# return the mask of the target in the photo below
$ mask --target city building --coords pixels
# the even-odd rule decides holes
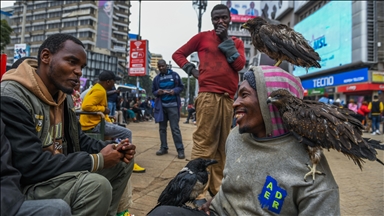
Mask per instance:
[[[5,8],[1,8],[0,13],[0,20],[4,19],[8,22],[9,26],[11,22],[11,18],[13,11],[13,7],[3,7]]]
[[[159,60],[163,59],[163,56],[161,54],[151,53],[151,55],[150,66],[151,67],[150,76],[152,81],[157,74],[158,74],[157,63]]]
[[[251,15],[247,15],[246,12],[247,5],[249,5],[251,1],[222,1],[222,5],[223,4],[227,5],[230,9],[231,15],[231,22],[228,28],[228,32],[229,36],[234,36],[242,40],[244,44],[245,53],[246,61],[245,67],[239,72],[239,75],[240,81],[243,80],[243,74],[248,70],[250,63],[251,57],[255,55],[254,53],[255,51],[251,43],[251,37],[249,32],[243,29],[241,29],[241,25],[247,20],[254,17],[257,14]]]
[[[339,98],[345,103],[353,98],[359,105],[364,100],[372,100],[372,95],[379,95],[380,100],[384,102],[384,51],[383,47],[384,35],[384,2],[380,1],[260,1],[259,9],[261,16],[278,21],[289,26],[303,35],[320,55],[322,68],[309,68],[307,72],[305,68],[289,66],[289,72],[300,77],[308,98],[316,100],[326,92],[332,100]]]
[[[80,39],[86,47],[88,61],[87,67],[83,69],[83,77],[91,80],[95,80],[101,71],[106,70],[112,71],[115,73],[126,71],[126,62],[128,34],[129,31],[130,1],[99,1],[93,0],[89,1],[77,0],[49,1],[32,1],[16,0],[13,7],[13,14],[10,25],[14,30],[11,36],[11,43],[7,47],[6,52],[8,56],[8,64],[14,63],[14,50],[15,44],[27,44],[30,48],[30,56],[36,56],[40,45],[49,36],[56,33],[64,33],[72,35]],[[23,20],[25,14],[25,33],[22,32]],[[24,15],[24,4],[26,8]]]

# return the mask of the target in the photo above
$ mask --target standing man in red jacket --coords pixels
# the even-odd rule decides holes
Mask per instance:
[[[244,44],[239,38],[228,36],[228,28],[231,20],[229,8],[226,5],[220,4],[214,7],[211,12],[211,18],[214,30],[207,31],[199,33],[193,37],[173,54],[172,58],[188,75],[192,75],[199,80],[199,92],[195,102],[197,124],[197,128],[193,135],[193,145],[191,158],[207,158],[216,159],[219,163],[209,167],[210,177],[206,190],[195,200],[195,205],[198,207],[205,203],[205,193],[207,188],[213,197],[218,192],[223,175],[223,170],[225,162],[225,145],[226,139],[230,131],[233,117],[233,109],[232,104],[239,80],[238,72],[245,66]],[[197,50],[200,62],[198,71],[193,63],[188,62],[187,57]]]

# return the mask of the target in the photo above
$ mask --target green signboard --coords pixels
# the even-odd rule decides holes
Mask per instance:
[[[308,96],[313,95],[323,95],[324,93],[324,88],[316,88],[312,89],[309,89],[308,92]]]

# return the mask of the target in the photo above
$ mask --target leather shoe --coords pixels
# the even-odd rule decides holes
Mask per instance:
[[[156,155],[161,155],[168,154],[168,150],[163,148],[160,149],[160,150],[156,152]]]
[[[178,154],[178,159],[185,159],[185,156],[184,151],[179,151]]]
[[[185,124],[189,124],[189,121],[185,121],[187,122],[182,122]]]

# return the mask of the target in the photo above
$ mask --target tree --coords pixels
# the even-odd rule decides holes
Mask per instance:
[[[140,87],[146,90],[147,97],[153,97],[152,92],[152,81],[149,76],[141,76],[140,78],[139,76]],[[124,83],[130,84],[137,85],[136,82],[136,76],[128,76],[126,73],[123,78]]]
[[[195,91],[195,84],[196,80],[195,78],[191,76],[190,79],[189,97],[189,101],[192,102],[193,102],[194,95]],[[181,97],[183,97],[187,99],[187,85],[188,79],[186,78],[182,78],[183,86],[184,84],[184,89],[182,93],[181,92]]]
[[[10,40],[10,36],[13,30],[12,29],[8,24],[8,22],[4,19],[2,19],[1,22],[1,29],[0,34],[1,32],[0,45],[0,50],[3,51],[4,51],[5,47],[9,44],[10,44],[11,38]]]

